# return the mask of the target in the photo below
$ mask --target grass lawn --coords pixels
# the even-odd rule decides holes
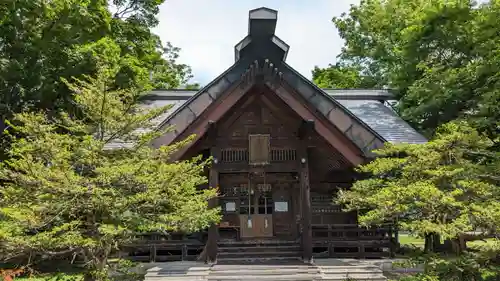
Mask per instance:
[[[399,234],[399,241],[402,246],[405,245],[412,245],[423,248],[425,244],[425,240],[424,239],[409,235],[410,234]],[[487,238],[489,239],[472,241],[467,242],[467,247],[472,249],[487,245],[489,243],[494,243],[495,239],[493,238]]]
[[[424,239],[409,235],[410,234],[399,234],[399,241],[401,245],[412,245],[420,247],[422,247],[426,244],[425,243]]]
[[[488,244],[499,243],[499,242],[497,239],[493,238],[486,238],[488,239],[472,241],[467,242],[468,249],[469,248],[477,249]]]

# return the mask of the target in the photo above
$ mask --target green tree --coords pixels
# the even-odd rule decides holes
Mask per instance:
[[[207,200],[217,194],[214,189],[199,190],[198,186],[208,182],[203,172],[210,159],[197,158],[171,163],[168,157],[190,139],[171,146],[165,146],[155,149],[148,145],[152,139],[164,133],[153,129],[150,120],[162,114],[168,107],[151,110],[143,109],[138,102],[142,94],[137,90],[114,89],[113,80],[116,71],[99,71],[95,79],[90,77],[65,84],[74,92],[75,106],[81,111],[81,119],[61,111],[49,118],[44,113],[19,113],[15,115],[16,123],[11,125],[11,146],[8,152],[9,159],[0,164],[0,177],[4,182],[0,189],[0,258],[7,260],[22,256],[37,260],[59,255],[78,255],[84,259],[88,267],[87,277],[94,280],[107,280],[107,269],[108,259],[113,252],[137,234],[147,232],[194,231],[208,227],[219,218],[219,209],[208,209]]]
[[[451,239],[456,242],[457,250],[464,250],[465,246],[461,238],[466,232],[480,230],[488,234],[500,235],[500,192],[498,177],[499,157],[487,151],[493,145],[492,141],[464,123],[448,123],[439,129],[434,139],[425,144],[412,144],[388,145],[375,153],[380,156],[368,164],[359,167],[359,171],[371,175],[368,179],[355,182],[350,190],[339,193],[338,201],[349,210],[368,210],[359,217],[361,224],[374,224],[389,221],[396,221],[402,229],[426,238],[426,248],[430,251],[434,250],[431,238],[436,234],[446,239]]]
[[[130,20],[135,21],[141,23],[141,25],[151,27],[158,25],[158,20],[156,17],[159,12],[159,6],[165,2],[165,0],[143,0],[139,1],[135,0],[113,0],[112,2],[114,10],[114,18],[125,20]]]
[[[178,49],[168,44],[163,45],[159,37],[150,32],[150,28],[157,23],[158,6],[165,1],[153,0],[136,1],[128,0],[116,0],[112,2],[105,0],[13,0],[0,2],[0,71],[0,132],[4,127],[3,120],[12,118],[13,114],[29,110],[51,110],[63,108],[70,112],[74,109],[71,92],[60,78],[68,79],[85,75],[95,75],[100,65],[105,64],[120,67],[114,83],[115,88],[135,87],[152,82],[155,87],[168,88],[175,88],[185,84],[190,77],[190,69],[185,65],[177,63]]]
[[[414,1],[394,0],[362,0],[359,5],[352,6],[349,12],[333,20],[345,44],[338,61],[342,64],[360,66],[363,73],[368,73],[381,85],[394,89],[397,96],[399,113],[414,126],[430,136],[440,125],[456,119],[465,119],[474,123],[475,127],[487,133],[493,138],[500,133],[499,99],[500,71],[500,56],[498,51],[500,26],[497,19],[500,15],[500,0],[491,0],[480,5],[471,0],[418,0]]]
[[[371,76],[361,73],[360,67],[346,66],[340,64],[330,65],[326,68],[315,67],[312,72],[312,78],[314,83],[321,88],[344,89],[368,89],[382,86],[384,85],[378,85],[377,80]]]

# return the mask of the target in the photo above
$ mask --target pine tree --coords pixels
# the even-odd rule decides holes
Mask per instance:
[[[0,189],[0,258],[6,260],[21,256],[29,256],[33,258],[46,258],[58,255],[80,255],[86,262],[89,276],[96,280],[106,280],[108,260],[113,251],[131,240],[138,233],[151,232],[194,231],[208,227],[219,218],[218,209],[208,209],[207,200],[216,195],[215,189],[198,190],[199,186],[208,182],[203,172],[210,161],[199,157],[190,160],[173,162],[168,159],[179,147],[188,143],[189,139],[174,145],[152,148],[149,144],[151,140],[165,132],[154,130],[151,120],[165,112],[169,107],[147,110],[140,106],[140,99],[143,94],[138,89],[116,90],[110,88],[114,77],[113,71],[101,70],[96,78],[88,77],[65,83],[74,93],[74,99],[79,112],[78,117],[62,112],[48,115],[40,112],[17,114],[11,123],[8,136],[11,141],[8,160],[0,164],[0,177],[3,183]]]
[[[359,217],[362,224],[380,223],[388,221],[397,221],[401,228],[429,240],[435,235],[458,242],[466,232],[480,230],[487,234],[500,235],[500,189],[498,185],[499,157],[488,152],[493,142],[463,122],[444,124],[438,131],[434,139],[425,144],[410,144],[388,145],[375,153],[380,156],[370,163],[360,167],[358,171],[372,175],[367,179],[355,182],[349,191],[340,192],[338,200],[350,210],[369,210]],[[427,250],[432,250],[432,241],[426,241]],[[462,241],[455,249],[462,250],[466,247]]]

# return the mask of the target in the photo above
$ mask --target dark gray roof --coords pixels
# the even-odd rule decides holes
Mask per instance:
[[[180,98],[176,96],[173,96],[167,99],[163,99],[159,98],[153,94],[147,96],[149,97],[142,102],[142,106],[145,110],[149,109],[160,108],[169,105],[173,106],[167,111],[151,121],[153,126],[159,127],[162,122],[170,117],[179,107],[185,103],[187,99],[193,95],[193,92],[186,92],[186,98]],[[105,145],[105,149],[128,148],[133,147],[133,143],[119,140],[115,140]],[[136,133],[146,133],[148,130],[144,128],[142,129],[136,130]],[[175,90],[171,92],[176,92]]]
[[[425,143],[427,140],[400,117],[397,114],[393,109],[381,102],[376,100],[360,100],[338,99],[339,102],[371,128],[379,134],[385,141],[393,143]]]
[[[391,100],[394,98],[392,93],[390,91],[381,89],[321,89],[330,96],[334,96],[336,100],[344,99],[353,100],[378,100],[380,101]]]

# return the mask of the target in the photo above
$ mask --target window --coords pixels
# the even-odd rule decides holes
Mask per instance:
[[[273,212],[272,188],[270,184],[257,184],[258,196],[258,214],[272,214]]]
[[[270,135],[256,134],[258,135],[249,135],[249,164],[254,165],[262,165],[269,164],[270,160]]]

